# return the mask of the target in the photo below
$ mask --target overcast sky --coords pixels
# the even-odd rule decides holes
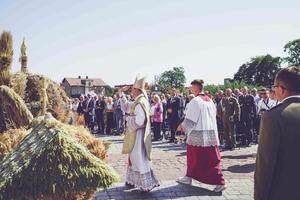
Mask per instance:
[[[234,74],[243,63],[250,61],[251,57],[268,54],[275,56],[288,56],[282,49],[287,42],[300,38],[300,1],[292,0],[279,1],[273,0],[254,0],[250,1],[232,0],[207,1],[203,0],[69,0],[0,0],[0,31],[6,30],[11,32],[13,36],[14,56],[12,72],[20,71],[19,57],[23,37],[25,37],[28,59],[28,69],[30,73],[42,74],[60,83],[64,77],[80,77],[102,78],[104,82],[112,86],[118,84],[131,84],[137,75],[146,75],[149,82],[153,82],[154,76],[176,67],[184,67],[187,80],[186,86],[195,78],[202,78],[208,84],[222,84],[224,78],[232,78]]]

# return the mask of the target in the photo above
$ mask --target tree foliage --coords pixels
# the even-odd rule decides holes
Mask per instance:
[[[245,86],[247,86],[248,90],[250,91],[254,88],[258,89],[258,90],[262,88],[262,86],[248,84],[243,80],[240,81],[236,80],[232,80],[228,79],[227,81],[226,79],[223,85],[213,85],[215,84],[209,85],[205,85],[204,88],[205,91],[209,91],[211,94],[215,94],[217,91],[222,90],[224,93],[227,88],[233,89],[232,90],[232,91],[236,88],[240,89]]]
[[[286,52],[290,55],[288,57],[284,58],[284,61],[288,63],[290,67],[291,66],[300,67],[300,39],[296,39],[296,40],[291,41],[287,43],[284,47],[284,52]]]
[[[267,54],[268,55],[258,56],[251,58],[250,62],[245,63],[239,68],[238,72],[234,74],[234,80],[242,81],[243,80],[248,84],[253,85],[264,86],[268,86],[272,85],[276,74],[280,69],[282,67],[280,67],[282,60],[280,57],[272,57],[271,55]]]
[[[115,88],[108,85],[108,86],[105,87],[105,96],[110,97],[112,97],[117,91]]]
[[[11,32],[7,31],[3,31],[0,37],[0,85],[9,85],[12,77],[11,76],[10,71],[13,58],[13,41]]]
[[[204,91],[207,91],[211,93],[211,94],[215,94],[216,92],[220,90],[224,91],[224,85],[220,85],[219,83],[219,85],[211,84],[209,85],[204,85]]]
[[[157,82],[156,85],[158,89],[164,93],[168,93],[172,87],[178,88],[180,92],[183,92],[185,89],[186,78],[184,72],[184,68],[180,67],[173,67],[173,69],[168,71],[163,72],[162,74],[158,76]]]

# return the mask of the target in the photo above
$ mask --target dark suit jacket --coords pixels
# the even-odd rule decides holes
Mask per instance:
[[[95,106],[94,105],[94,100],[92,99],[88,100],[90,101],[86,100],[84,101],[83,104],[83,109],[87,109],[90,111],[88,113],[84,113],[84,114],[89,115],[93,115],[93,111]],[[88,102],[88,107],[87,105]]]
[[[178,112],[180,108],[180,100],[178,96],[174,96],[174,97],[169,98],[167,102],[166,109],[167,111],[170,107],[172,109],[172,113],[167,112],[168,118],[174,118],[179,119],[179,112]]]
[[[240,106],[241,109],[240,118],[241,121],[248,121],[252,119],[256,116],[257,111],[256,110],[256,106],[255,102],[254,97],[248,94],[246,95],[240,95],[238,98],[238,99]]]
[[[254,178],[254,196],[255,200],[289,200],[300,199],[300,153],[299,147],[300,145],[300,98],[294,97],[287,99],[282,103],[265,112],[262,117],[260,129],[259,144],[256,159],[256,164]]]
[[[84,114],[83,108],[84,110],[83,106],[84,104],[84,100],[83,102],[79,102],[79,104],[77,108],[77,113],[80,114]]]
[[[106,102],[103,100],[99,101],[98,99],[95,103],[95,112],[96,116],[100,116],[103,115],[106,107]]]

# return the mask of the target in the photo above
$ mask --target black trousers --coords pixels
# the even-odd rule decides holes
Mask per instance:
[[[171,135],[171,139],[169,140],[174,141],[175,139],[175,133],[178,127],[179,123],[179,118],[177,117],[172,116],[171,118],[170,116],[169,120],[168,118],[170,127]]]
[[[253,120],[249,119],[245,120],[241,120],[242,123],[245,123],[245,137],[242,141],[242,143],[247,145],[251,143],[253,140]]]
[[[98,128],[97,132],[100,133],[104,134],[105,127],[104,118],[104,114],[103,112],[101,113],[96,113],[96,120],[98,127]]]
[[[155,142],[156,141],[160,139],[161,139],[161,122],[153,122],[153,126],[154,138]]]
[[[115,123],[113,115],[113,112],[106,112],[106,134],[112,134],[112,132],[111,132],[113,128],[115,128],[116,123]]]
[[[85,113],[84,116],[86,126],[90,129],[88,130],[94,131],[93,120],[93,116]]]

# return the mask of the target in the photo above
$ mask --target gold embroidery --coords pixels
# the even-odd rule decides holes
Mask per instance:
[[[150,115],[150,106],[148,100],[143,96],[141,96],[141,97],[137,99],[132,107],[130,112],[130,116],[133,116],[134,114],[134,110],[136,105],[139,104],[142,106],[145,112],[146,116],[146,121],[144,141],[146,152],[148,159],[151,160],[151,151],[152,145],[151,138],[151,134]],[[126,126],[126,131],[125,133],[123,146],[122,153],[124,154],[131,153],[133,149],[135,144],[136,134],[136,130],[131,132],[130,132],[128,128]]]

